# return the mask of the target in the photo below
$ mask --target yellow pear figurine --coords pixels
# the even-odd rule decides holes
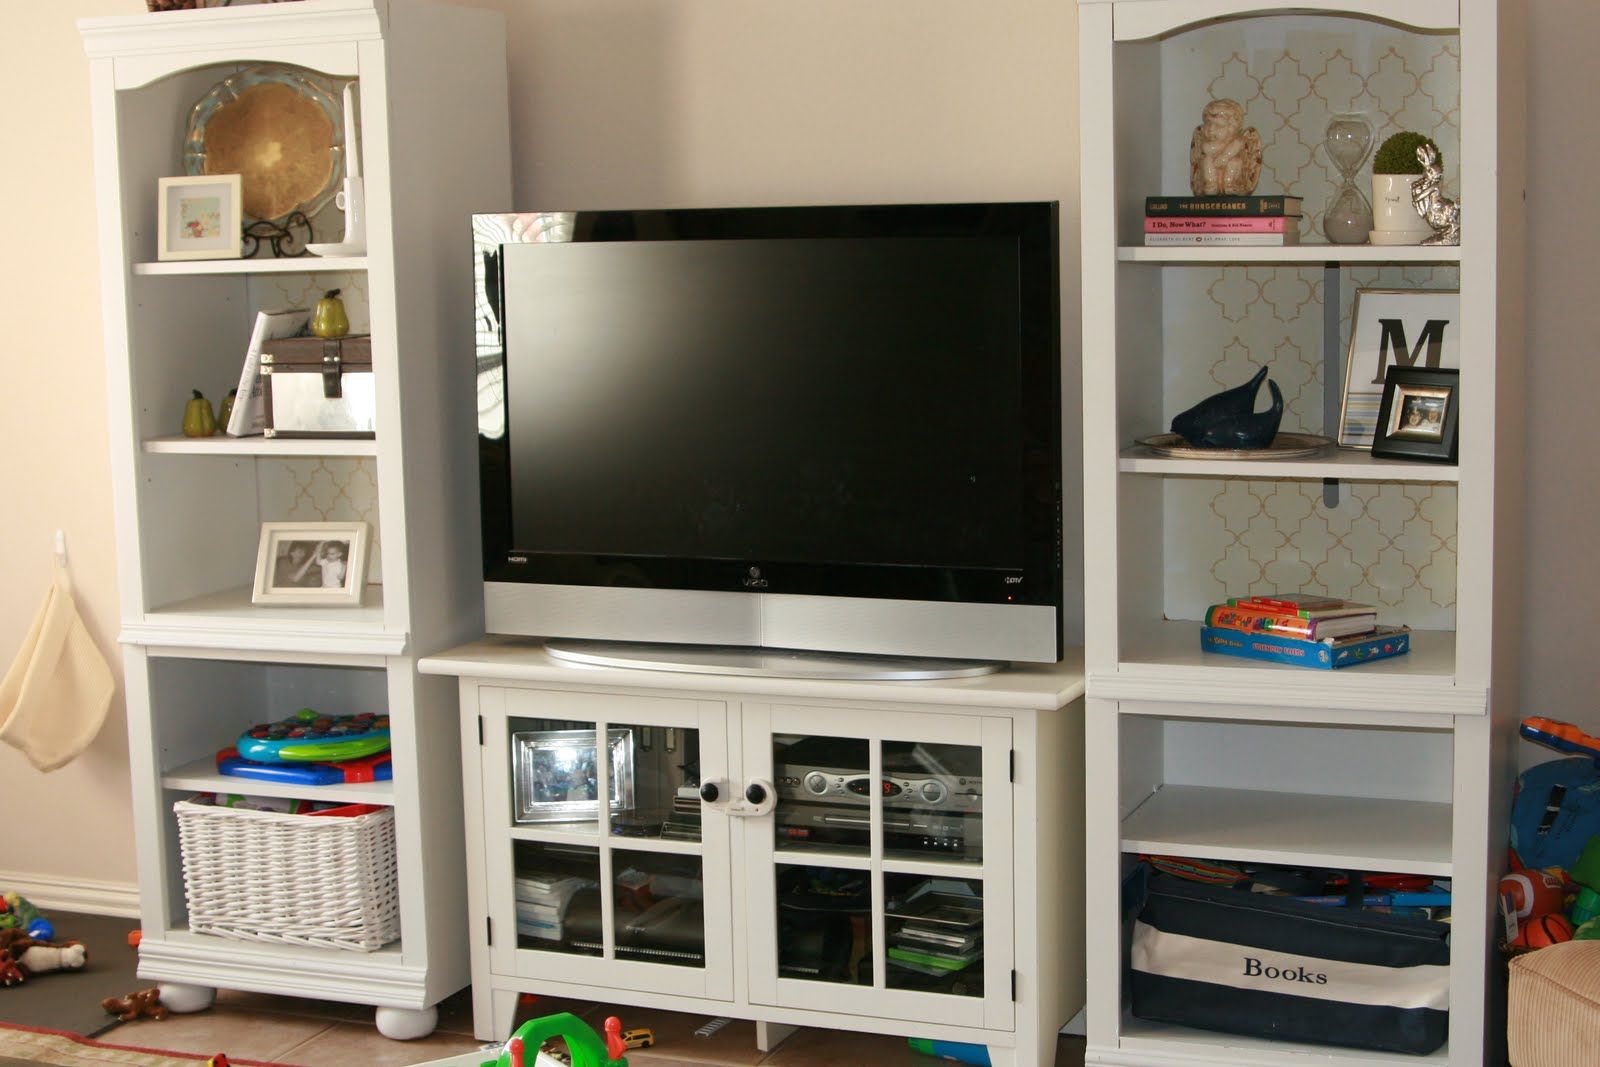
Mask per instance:
[[[192,390],[192,398],[186,402],[182,426],[184,435],[190,437],[209,437],[217,432],[217,424],[210,404],[199,390]]]
[[[335,289],[327,292],[316,302],[310,322],[310,330],[315,336],[327,339],[339,338],[349,334],[349,323],[343,303],[339,297],[340,289]]]

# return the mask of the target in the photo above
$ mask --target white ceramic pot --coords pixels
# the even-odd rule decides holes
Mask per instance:
[[[1373,231],[1369,238],[1373,244],[1418,244],[1434,232],[1416,210],[1411,199],[1412,185],[1421,178],[1420,174],[1374,174],[1372,178],[1373,186]]]

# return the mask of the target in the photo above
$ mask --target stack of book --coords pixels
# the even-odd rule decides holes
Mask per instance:
[[[1201,635],[1202,648],[1207,651],[1321,669],[1335,669],[1408,653],[1410,632],[1407,627],[1379,626],[1374,605],[1310,594],[1290,593],[1230,599],[1208,609]]]
[[[517,875],[514,879],[517,934],[524,936],[558,941],[563,939],[565,912],[575,894],[582,890],[597,885],[591,880],[578,877],[551,877],[540,874]]]
[[[1259,196],[1147,197],[1143,239],[1147,246],[1193,245],[1198,246],[1275,246],[1298,245],[1302,198],[1288,195]]]

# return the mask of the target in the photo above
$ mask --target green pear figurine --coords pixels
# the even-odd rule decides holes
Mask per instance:
[[[343,303],[339,298],[340,289],[327,291],[316,303],[310,323],[310,330],[315,336],[327,339],[339,338],[349,334],[349,323]]]

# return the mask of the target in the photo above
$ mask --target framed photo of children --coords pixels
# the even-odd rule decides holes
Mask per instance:
[[[1337,442],[1340,447],[1370,449],[1374,443],[1387,372],[1391,366],[1435,369],[1460,367],[1460,299],[1458,290],[1406,290],[1373,288],[1356,291],[1346,361],[1342,405]]]
[[[1459,426],[1459,370],[1391,366],[1387,371],[1372,454],[1379,457],[1429,460],[1452,463],[1457,462]]]
[[[349,522],[272,522],[262,523],[252,600],[254,604],[270,606],[360,606],[366,581],[370,528],[364,521]]]
[[[240,258],[242,242],[241,202],[242,192],[241,176],[236,174],[189,177],[158,178],[158,261]]]

